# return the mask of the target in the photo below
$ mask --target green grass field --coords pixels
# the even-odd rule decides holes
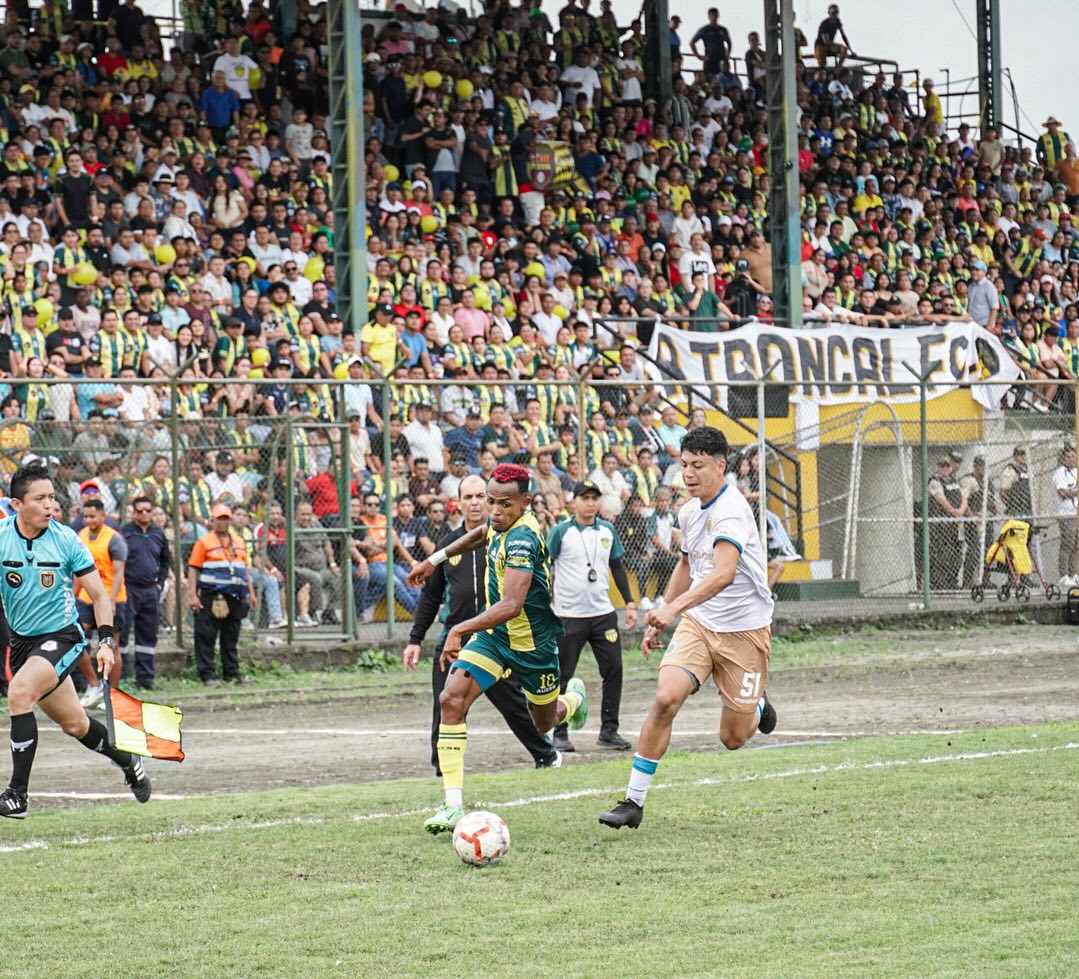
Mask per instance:
[[[730,753],[672,753],[660,768],[642,829],[615,833],[596,824],[596,814],[622,795],[629,760],[469,778],[466,799],[502,814],[514,835],[510,855],[498,866],[475,871],[456,861],[447,838],[429,838],[419,825],[440,794],[433,779],[135,804],[33,812],[25,822],[0,825],[0,872],[6,908],[0,934],[0,976],[69,977],[568,977],[1066,977],[1079,975],[1079,900],[1076,896],[1079,724],[877,739]]]

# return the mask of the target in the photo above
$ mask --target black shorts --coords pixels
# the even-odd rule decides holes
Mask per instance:
[[[59,632],[30,637],[23,637],[12,634],[10,650],[10,669],[13,677],[31,656],[41,656],[48,660],[56,671],[58,684],[74,670],[82,653],[88,649],[88,642],[78,626],[73,625]]]

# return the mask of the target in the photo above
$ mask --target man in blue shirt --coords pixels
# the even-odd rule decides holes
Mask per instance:
[[[227,86],[225,73],[221,71],[213,71],[212,86],[203,93],[199,103],[199,111],[211,128],[215,142],[224,143],[229,126],[238,127],[240,107],[240,100],[234,91]]]
[[[458,456],[463,456],[471,471],[476,472],[479,468],[479,455],[483,446],[483,437],[481,424],[482,418],[477,408],[470,408],[466,416],[465,425],[460,428],[451,429],[445,437],[444,444],[451,457]]]
[[[140,758],[110,746],[106,727],[96,719],[90,719],[80,704],[70,675],[87,643],[78,622],[74,596],[74,582],[76,578],[93,602],[100,640],[95,657],[101,675],[108,676],[115,654],[112,604],[87,548],[72,530],[52,519],[58,508],[49,470],[36,462],[20,467],[12,476],[10,493],[16,515],[0,523],[0,594],[11,634],[10,661],[12,676],[7,697],[11,719],[10,740],[13,768],[10,784],[0,795],[0,817],[25,818],[28,806],[28,785],[39,736],[33,707],[39,706],[62,730],[93,751],[106,756],[124,771],[126,781],[139,803],[150,799],[151,785]]]

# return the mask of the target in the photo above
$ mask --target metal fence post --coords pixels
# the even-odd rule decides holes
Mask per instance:
[[[587,442],[586,433],[591,420],[585,417],[584,398],[585,378],[582,376],[577,379],[577,403],[580,407],[581,416],[577,436],[577,450],[579,458],[579,473],[582,480],[588,479],[589,469],[587,455]]]
[[[765,382],[763,376],[757,379],[757,409],[758,441],[757,449],[758,461],[758,526],[762,548],[767,558],[768,545],[767,530],[767,466],[765,428]]]
[[[393,527],[393,495],[390,490],[390,483],[392,479],[392,446],[390,438],[390,416],[392,408],[390,377],[382,377],[381,413],[383,424],[383,440],[382,438],[384,508],[386,551],[386,576],[385,593],[387,613],[387,638],[392,640],[394,636],[395,622],[395,593]]]
[[[293,448],[294,428],[291,416],[287,416],[285,426],[286,474],[285,515],[287,531],[286,566],[285,573],[287,613],[288,620],[287,631],[287,641],[291,646],[295,636],[296,599],[295,558],[295,494],[294,490],[295,478],[295,454]]]
[[[923,604],[926,609],[930,609],[931,595],[930,566],[930,529],[928,513],[929,497],[928,487],[929,475],[929,456],[927,410],[927,389],[928,377],[923,376],[919,378],[921,493],[922,534],[922,546],[921,550],[922,566]]]
[[[341,530],[342,550],[339,563],[342,576],[342,618],[345,635],[350,641],[355,635],[355,617],[356,613],[352,586],[353,568],[350,544],[352,533],[351,506],[351,491],[352,481],[350,435],[347,411],[346,381],[338,384],[338,418],[344,422],[340,429],[339,453],[343,463],[338,489],[339,503],[338,522]]]
[[[178,389],[179,371],[170,378],[170,408],[171,470],[173,501],[172,511],[172,524],[174,541],[173,554],[175,584],[174,605],[175,637],[178,647],[184,649],[183,634],[185,609],[183,599],[185,592],[185,573],[179,500],[180,474],[179,454],[180,440],[179,436]]]

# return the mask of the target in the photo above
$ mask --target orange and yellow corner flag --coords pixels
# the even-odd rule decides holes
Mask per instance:
[[[106,717],[109,739],[112,746],[120,750],[147,757],[180,762],[184,760],[181,731],[182,711],[176,707],[142,701],[116,688],[108,687],[105,701]]]

